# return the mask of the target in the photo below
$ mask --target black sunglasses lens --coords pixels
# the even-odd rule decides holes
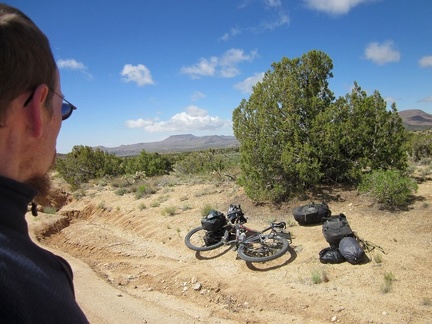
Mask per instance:
[[[73,109],[70,104],[66,103],[63,103],[62,106],[62,120],[69,118],[72,113]]]

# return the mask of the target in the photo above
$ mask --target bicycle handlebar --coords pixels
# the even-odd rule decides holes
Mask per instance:
[[[285,229],[286,227],[286,222],[271,222],[272,227],[275,228],[280,228]]]

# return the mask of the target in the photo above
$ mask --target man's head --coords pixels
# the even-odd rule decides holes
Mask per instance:
[[[56,70],[57,68],[48,40],[42,31],[34,24],[32,20],[19,10],[4,4],[0,4],[0,110],[0,127],[4,123],[9,103],[19,95],[26,91],[33,91],[41,84],[45,84],[51,89],[55,89]],[[53,95],[51,91],[46,98],[46,105],[49,107]]]
[[[46,183],[46,175],[52,163],[56,153],[56,140],[62,123],[62,106],[63,98],[61,91],[59,73],[47,38],[41,30],[24,14],[19,10],[4,4],[0,4],[0,174],[18,181],[29,183],[42,192],[47,190]]]

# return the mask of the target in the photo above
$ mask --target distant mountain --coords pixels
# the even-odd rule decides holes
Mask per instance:
[[[196,136],[189,134],[184,134],[182,135],[173,135],[162,141],[127,145],[123,145],[116,147],[107,147],[101,146],[95,147],[105,151],[120,156],[130,156],[137,155],[143,150],[152,153],[156,152],[161,153],[179,152],[205,150],[211,148],[219,149],[224,148],[232,148],[239,147],[239,141],[233,136],[220,136],[216,135],[208,136]],[[432,115],[417,109],[398,111],[406,129],[413,131],[414,130],[425,130],[432,129]]]
[[[97,148],[112,154],[119,156],[129,156],[138,155],[143,150],[152,153],[163,153],[193,151],[203,150],[212,148],[216,149],[227,148],[234,148],[239,146],[238,140],[233,136],[220,136],[216,135],[208,136],[196,136],[189,134],[185,134],[183,135],[177,135],[171,136],[163,141],[125,145],[110,148],[102,146],[98,146]]]
[[[418,130],[427,130],[432,129],[432,115],[424,112],[424,111],[417,109],[413,109],[411,110],[405,110],[397,112],[401,118],[406,129],[413,131]]]

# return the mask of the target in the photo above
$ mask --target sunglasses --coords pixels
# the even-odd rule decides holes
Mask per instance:
[[[62,119],[63,121],[67,119],[71,116],[72,112],[78,108],[75,106],[64,98],[65,97],[52,90],[51,89],[52,92],[61,98],[62,98],[63,101],[61,109],[62,117]],[[34,93],[32,93],[29,98],[25,101],[24,106],[24,107],[32,100],[33,96]]]

